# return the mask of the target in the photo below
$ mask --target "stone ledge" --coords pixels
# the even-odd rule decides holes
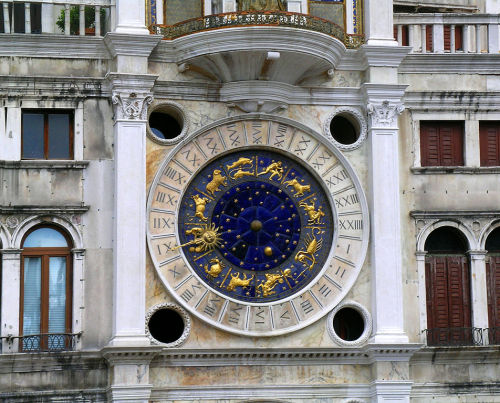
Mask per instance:
[[[86,212],[90,209],[90,206],[86,206],[82,204],[82,205],[45,206],[18,205],[12,206],[0,206],[0,214],[34,214],[38,215],[43,214],[48,214],[52,215],[61,214],[82,214]]]
[[[13,169],[65,169],[63,170],[74,169],[78,170],[81,169],[85,169],[89,165],[90,161],[61,160],[21,160],[19,161],[0,161],[0,168]]]
[[[412,73],[419,74],[438,73],[449,74],[453,73],[470,74],[497,74],[500,69],[500,54],[465,54],[461,53],[447,54],[409,54],[402,63],[399,68],[399,73]]]
[[[467,210],[441,211],[437,210],[433,211],[414,210],[410,212],[410,216],[417,219],[438,219],[447,218],[466,217],[479,218],[477,217],[490,218],[495,218],[500,216],[500,210],[491,210],[487,211],[479,210]]]
[[[410,170],[413,174],[500,174],[500,167],[473,167],[455,166],[450,167],[411,167]]]

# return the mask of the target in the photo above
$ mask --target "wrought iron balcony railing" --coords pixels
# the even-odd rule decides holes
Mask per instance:
[[[500,345],[500,327],[494,327],[490,328],[484,329],[484,331],[487,335],[487,338],[485,334],[485,339],[488,340],[489,345]]]
[[[171,40],[186,35],[198,32],[231,27],[258,26],[274,26],[295,28],[319,32],[333,37],[339,40],[348,48],[357,48],[363,44],[363,35],[357,34],[347,34],[342,27],[334,23],[324,19],[304,14],[277,11],[255,12],[247,11],[249,12],[235,12],[205,16],[180,22],[174,25],[151,25],[150,30],[152,33],[162,35],[164,39]]]
[[[451,53],[481,53],[498,54],[500,50],[500,14],[470,14],[420,13],[422,14],[394,14],[394,24],[395,38],[401,46],[412,46],[412,53],[432,53],[436,54]]]
[[[11,336],[1,337],[0,340],[5,340],[8,344],[12,344],[15,340],[19,340],[19,352],[47,352],[70,351],[75,350],[76,344],[83,333],[78,333],[74,334],[70,333],[50,333],[48,334],[39,334],[19,336]]]
[[[28,1],[0,0],[0,33],[48,34],[101,36],[115,27],[115,0],[32,0]]]
[[[426,329],[422,332],[426,333],[428,347],[429,346],[444,346],[448,347],[453,346],[479,346],[484,344],[483,337],[483,328],[467,327],[463,328],[442,328]]]

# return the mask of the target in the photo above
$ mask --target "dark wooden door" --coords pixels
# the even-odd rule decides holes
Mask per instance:
[[[449,255],[431,255],[426,258],[426,275],[428,338],[428,345],[443,345],[472,344],[469,269],[468,261],[465,256]]]
[[[489,340],[490,344],[500,344],[500,254],[492,254],[487,257],[486,262],[487,285],[488,307],[489,326],[490,330],[489,333]]]
[[[481,166],[500,166],[500,122],[480,122],[480,160]]]

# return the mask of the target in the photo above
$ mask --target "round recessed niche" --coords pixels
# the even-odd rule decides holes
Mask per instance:
[[[148,337],[156,344],[166,345],[168,347],[175,347],[181,345],[188,337],[190,329],[190,319],[186,312],[180,306],[173,304],[161,304],[153,307],[148,313],[146,320],[146,329]]]
[[[332,139],[333,143],[340,149],[348,151],[359,147],[366,137],[367,127],[366,122],[362,114],[354,108],[342,107],[343,108],[338,108],[329,116],[324,125],[324,134]]]
[[[348,346],[352,346],[359,345],[366,341],[371,333],[371,319],[370,315],[366,309],[356,302],[351,301],[340,305],[331,312],[328,317],[328,330],[330,335],[335,342],[341,345]]]
[[[178,142],[187,131],[187,118],[181,106],[175,103],[169,102],[167,103],[163,102],[155,105],[150,109],[148,116],[148,134],[151,139],[161,144],[173,144]]]

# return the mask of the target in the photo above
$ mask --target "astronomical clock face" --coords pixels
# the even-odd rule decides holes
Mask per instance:
[[[183,306],[197,316],[215,326],[234,333],[258,336],[268,336],[286,333],[308,325],[330,311],[344,297],[357,277],[366,253],[368,220],[365,198],[353,171],[339,152],[323,136],[291,126],[281,121],[248,119],[226,123],[195,134],[178,145],[164,161],[152,185],[148,202],[148,241],[150,253],[159,277],[170,292]]]

